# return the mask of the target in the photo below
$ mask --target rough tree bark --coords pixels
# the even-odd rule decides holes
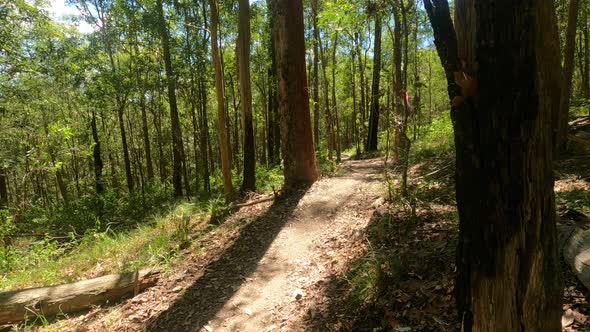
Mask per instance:
[[[559,48],[553,1],[471,0],[459,0],[455,3],[457,30],[455,35],[447,0],[423,0],[434,30],[435,43],[446,73],[455,134],[456,158],[456,195],[459,214],[460,230],[457,258],[456,298],[463,331],[560,331],[561,297],[561,284],[556,236],[551,137],[551,115],[559,105]]]
[[[8,194],[7,175],[7,171],[5,167],[0,166],[0,209],[3,209],[8,207]]]
[[[97,194],[102,194],[104,191],[104,185],[102,173],[103,169],[103,163],[101,155],[100,142],[98,134],[97,126],[96,121],[96,116],[95,112],[92,112],[91,127],[92,135],[94,143],[93,148],[93,161],[94,167],[95,185],[95,189]]]
[[[365,147],[365,151],[376,151],[378,147],[378,131],[379,113],[380,81],[381,59],[381,44],[382,26],[380,14],[375,13],[375,34],[374,47],[373,70],[372,86],[371,95],[372,95],[371,102],[371,106],[369,118],[369,124],[368,135]]]
[[[218,130],[221,159],[221,166],[223,179],[225,200],[229,202],[233,199],[233,188],[231,174],[231,151],[230,153],[225,108],[225,104],[223,78],[220,56],[218,46],[218,12],[216,0],[209,0],[211,9],[211,32],[212,54],[215,76],[215,81],[218,109]]]
[[[308,185],[316,181],[319,175],[314,150],[305,63],[305,48],[303,14],[303,7],[302,0],[272,0],[274,14],[274,32],[279,90],[281,121],[281,146],[284,163],[285,187],[292,188],[301,185]]]
[[[241,106],[243,117],[244,140],[243,143],[243,158],[244,162],[243,169],[243,175],[242,192],[255,191],[255,155],[254,138],[252,114],[252,102],[249,61],[250,49],[250,6],[248,0],[239,0],[239,21],[238,44],[238,68],[240,88]]]
[[[117,110],[118,120],[121,137],[122,147],[124,160],[124,164],[126,177],[127,185],[129,192],[133,192],[134,188],[134,183],[131,168],[131,164],[126,132],[124,120],[124,110],[126,102],[124,100],[120,100],[119,105]]]

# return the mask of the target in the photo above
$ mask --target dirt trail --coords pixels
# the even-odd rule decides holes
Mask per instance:
[[[338,253],[331,251],[326,252],[325,243],[335,239],[336,234],[344,235],[361,228],[368,222],[370,205],[382,187],[381,179],[382,161],[378,159],[358,161],[347,161],[343,166],[348,173],[344,176],[324,179],[315,184],[303,197],[259,263],[255,271],[208,323],[202,330],[223,331],[267,331],[278,330],[292,318],[300,316],[297,310],[301,308],[296,303],[303,300],[310,285],[324,278],[332,257],[337,257]]]
[[[266,203],[241,209],[211,234],[209,239],[200,244],[199,254],[188,253],[181,265],[174,267],[174,272],[158,285],[122,304],[105,310],[98,310],[66,321],[56,328],[60,330],[89,331],[257,331],[294,331],[305,330],[303,319],[311,306],[322,301],[313,294],[314,286],[325,281],[335,268],[345,263],[349,254],[349,241],[360,234],[368,223],[374,210],[371,205],[383,191],[382,175],[383,165],[382,159],[346,161],[340,165],[344,175],[321,179],[306,191],[291,195],[272,204]]]

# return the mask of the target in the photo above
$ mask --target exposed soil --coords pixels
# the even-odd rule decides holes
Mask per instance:
[[[306,190],[287,195],[272,203],[265,203],[243,208],[228,219],[196,248],[186,250],[187,258],[156,286],[121,304],[101,310],[97,310],[53,324],[51,328],[62,330],[89,331],[281,331],[305,330],[302,320],[315,296],[314,286],[322,283],[334,272],[345,266],[347,259],[355,256],[347,245],[350,239],[357,238],[367,226],[374,211],[372,203],[383,194],[383,160],[377,159],[346,161],[340,167],[343,175],[322,179]]]

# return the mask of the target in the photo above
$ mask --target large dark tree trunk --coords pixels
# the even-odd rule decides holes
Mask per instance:
[[[559,45],[552,1],[472,0],[457,0],[456,4],[457,39],[446,0],[424,0],[434,31],[436,45],[447,76],[455,135],[456,157],[456,195],[459,214],[460,230],[457,258],[457,303],[463,331],[560,331],[561,297],[562,292],[556,236],[551,137],[551,115],[559,105]]]
[[[224,191],[225,197],[228,202],[233,199],[233,187],[231,175],[231,155],[228,136],[226,114],[224,108],[225,103],[223,83],[223,74],[221,64],[221,60],[218,45],[218,13],[216,0],[210,0],[211,12],[211,32],[212,54],[215,76],[216,91],[218,107],[218,127],[219,142],[221,157],[221,164],[224,187]]]
[[[172,133],[173,153],[173,178],[174,196],[178,197],[182,196],[182,180],[183,170],[182,165],[184,152],[181,127],[178,114],[178,110],[176,96],[176,81],[173,69],[169,44],[169,37],[167,25],[163,10],[163,5],[162,0],[157,0],[158,22],[161,38],[164,60],[167,82],[170,111],[170,116]]]
[[[134,184],[132,172],[131,168],[131,164],[126,132],[124,120],[124,112],[125,102],[120,100],[119,105],[117,110],[118,120],[121,137],[124,161],[125,173],[126,177],[127,185],[129,192],[133,192],[134,188]]]
[[[203,81],[204,80],[201,76],[199,83],[200,103],[199,108],[200,106],[201,132],[201,140],[200,144],[201,156],[203,159],[203,190],[208,193],[210,190],[210,183],[209,160],[208,153],[210,144],[209,139],[209,130],[207,112],[207,90]]]
[[[316,162],[311,123],[305,61],[305,48],[302,0],[272,0],[274,14],[274,32],[279,90],[281,121],[281,145],[284,162],[285,188],[289,188],[301,185],[308,185],[316,181],[319,175]]]
[[[8,207],[8,194],[7,175],[7,171],[5,167],[0,167],[0,209],[3,209]]]
[[[560,101],[560,106],[553,118],[554,122],[554,127],[557,131],[554,140],[554,148],[557,153],[565,150],[565,145],[567,140],[568,122],[570,99],[572,87],[572,78],[574,66],[575,39],[577,27],[577,20],[579,8],[579,0],[570,0],[568,19],[568,25],[566,34],[566,38],[564,54],[564,61]]]
[[[102,173],[103,169],[103,163],[101,155],[100,142],[98,134],[97,126],[96,121],[96,114],[92,111],[91,127],[92,135],[94,143],[93,150],[93,161],[94,167],[95,185],[95,189],[97,194],[102,194],[104,191],[104,185]]]
[[[369,124],[368,135],[365,147],[365,151],[376,151],[378,147],[378,133],[379,111],[380,83],[381,57],[381,43],[382,27],[381,18],[378,13],[375,13],[375,33],[374,48],[373,69],[372,88],[371,92],[372,96],[371,101],[371,105],[369,119]]]
[[[255,155],[254,138],[252,114],[252,102],[249,61],[250,49],[250,6],[248,0],[239,0],[239,20],[238,53],[238,59],[241,105],[243,117],[244,138],[243,149],[243,161],[244,159],[242,192],[255,191]]]

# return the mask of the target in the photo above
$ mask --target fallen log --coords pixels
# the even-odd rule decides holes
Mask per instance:
[[[583,229],[575,226],[563,225],[558,225],[558,237],[561,253],[565,261],[572,269],[572,270],[585,287],[590,290],[590,229]]]
[[[238,208],[254,205],[269,201],[271,201],[275,199],[275,198],[274,194],[273,196],[270,196],[254,200],[243,203],[238,204],[234,205]]]
[[[114,302],[128,295],[135,295],[139,292],[155,284],[159,276],[159,271],[148,269],[140,271],[109,275],[82,281],[54,286],[33,288],[3,292],[0,293],[0,325],[24,320],[41,315],[47,317],[62,313],[70,313],[87,309],[91,306]]]
[[[571,135],[573,134],[568,134],[567,137],[570,140],[590,148],[590,140],[579,136]]]

